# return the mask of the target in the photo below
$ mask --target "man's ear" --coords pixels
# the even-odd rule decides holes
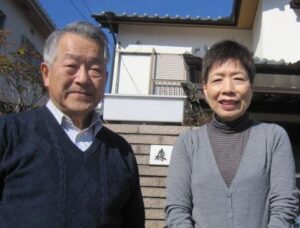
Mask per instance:
[[[49,66],[44,62],[42,62],[40,66],[40,70],[43,78],[44,86],[47,87],[49,86]]]

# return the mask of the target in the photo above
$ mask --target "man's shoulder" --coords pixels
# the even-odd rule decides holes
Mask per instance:
[[[109,148],[109,151],[113,154],[118,156],[113,156],[115,160],[117,157],[121,158],[117,155],[121,155],[123,161],[125,161],[126,165],[129,169],[133,176],[139,175],[138,174],[137,165],[134,153],[131,146],[130,145],[122,136],[116,133],[104,125],[98,135],[102,141],[104,141]]]
[[[3,131],[17,131],[21,133],[22,129],[27,130],[35,126],[39,121],[42,117],[41,112],[42,112],[42,108],[37,108],[35,109],[19,113],[8,114],[0,116],[0,130]]]
[[[30,120],[34,120],[39,118],[40,117],[40,113],[42,109],[43,108],[38,108],[34,109],[18,113],[5,114],[0,116],[0,122],[26,122]]]
[[[102,140],[106,140],[104,141],[110,145],[110,146],[115,147],[126,149],[129,150],[127,149],[131,150],[131,148],[128,142],[120,135],[116,133],[107,127],[105,126],[103,126],[100,132],[100,136]]]
[[[32,133],[39,122],[39,120],[41,117],[39,110],[31,110],[26,112],[9,114],[0,116],[0,150],[1,152],[1,147],[4,147],[9,144],[16,146],[20,143],[32,138]]]

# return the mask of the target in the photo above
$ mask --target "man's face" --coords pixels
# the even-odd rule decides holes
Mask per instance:
[[[97,43],[92,40],[76,34],[68,33],[61,37],[58,43],[55,56],[52,65],[50,66],[45,63],[42,63],[41,68],[45,85],[48,89],[50,98],[55,105],[64,113],[70,117],[75,116],[85,118],[97,105],[103,98],[104,94],[106,75],[105,63],[103,53],[103,48],[99,47]]]

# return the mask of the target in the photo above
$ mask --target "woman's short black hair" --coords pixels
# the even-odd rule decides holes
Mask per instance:
[[[202,75],[203,83],[206,84],[207,82],[209,73],[213,65],[218,64],[222,64],[229,60],[239,61],[242,66],[244,67],[247,72],[250,81],[252,84],[254,79],[255,73],[255,66],[252,54],[249,49],[242,45],[234,41],[230,40],[224,40],[215,44],[209,49],[204,58],[202,62]]]

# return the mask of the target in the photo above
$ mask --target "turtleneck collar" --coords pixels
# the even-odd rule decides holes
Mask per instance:
[[[219,117],[214,114],[213,118],[211,123],[208,124],[208,127],[213,131],[221,132],[224,133],[229,134],[241,132],[249,128],[252,123],[252,120],[248,114],[249,113],[245,113],[244,115],[233,121],[227,122],[222,121]]]

